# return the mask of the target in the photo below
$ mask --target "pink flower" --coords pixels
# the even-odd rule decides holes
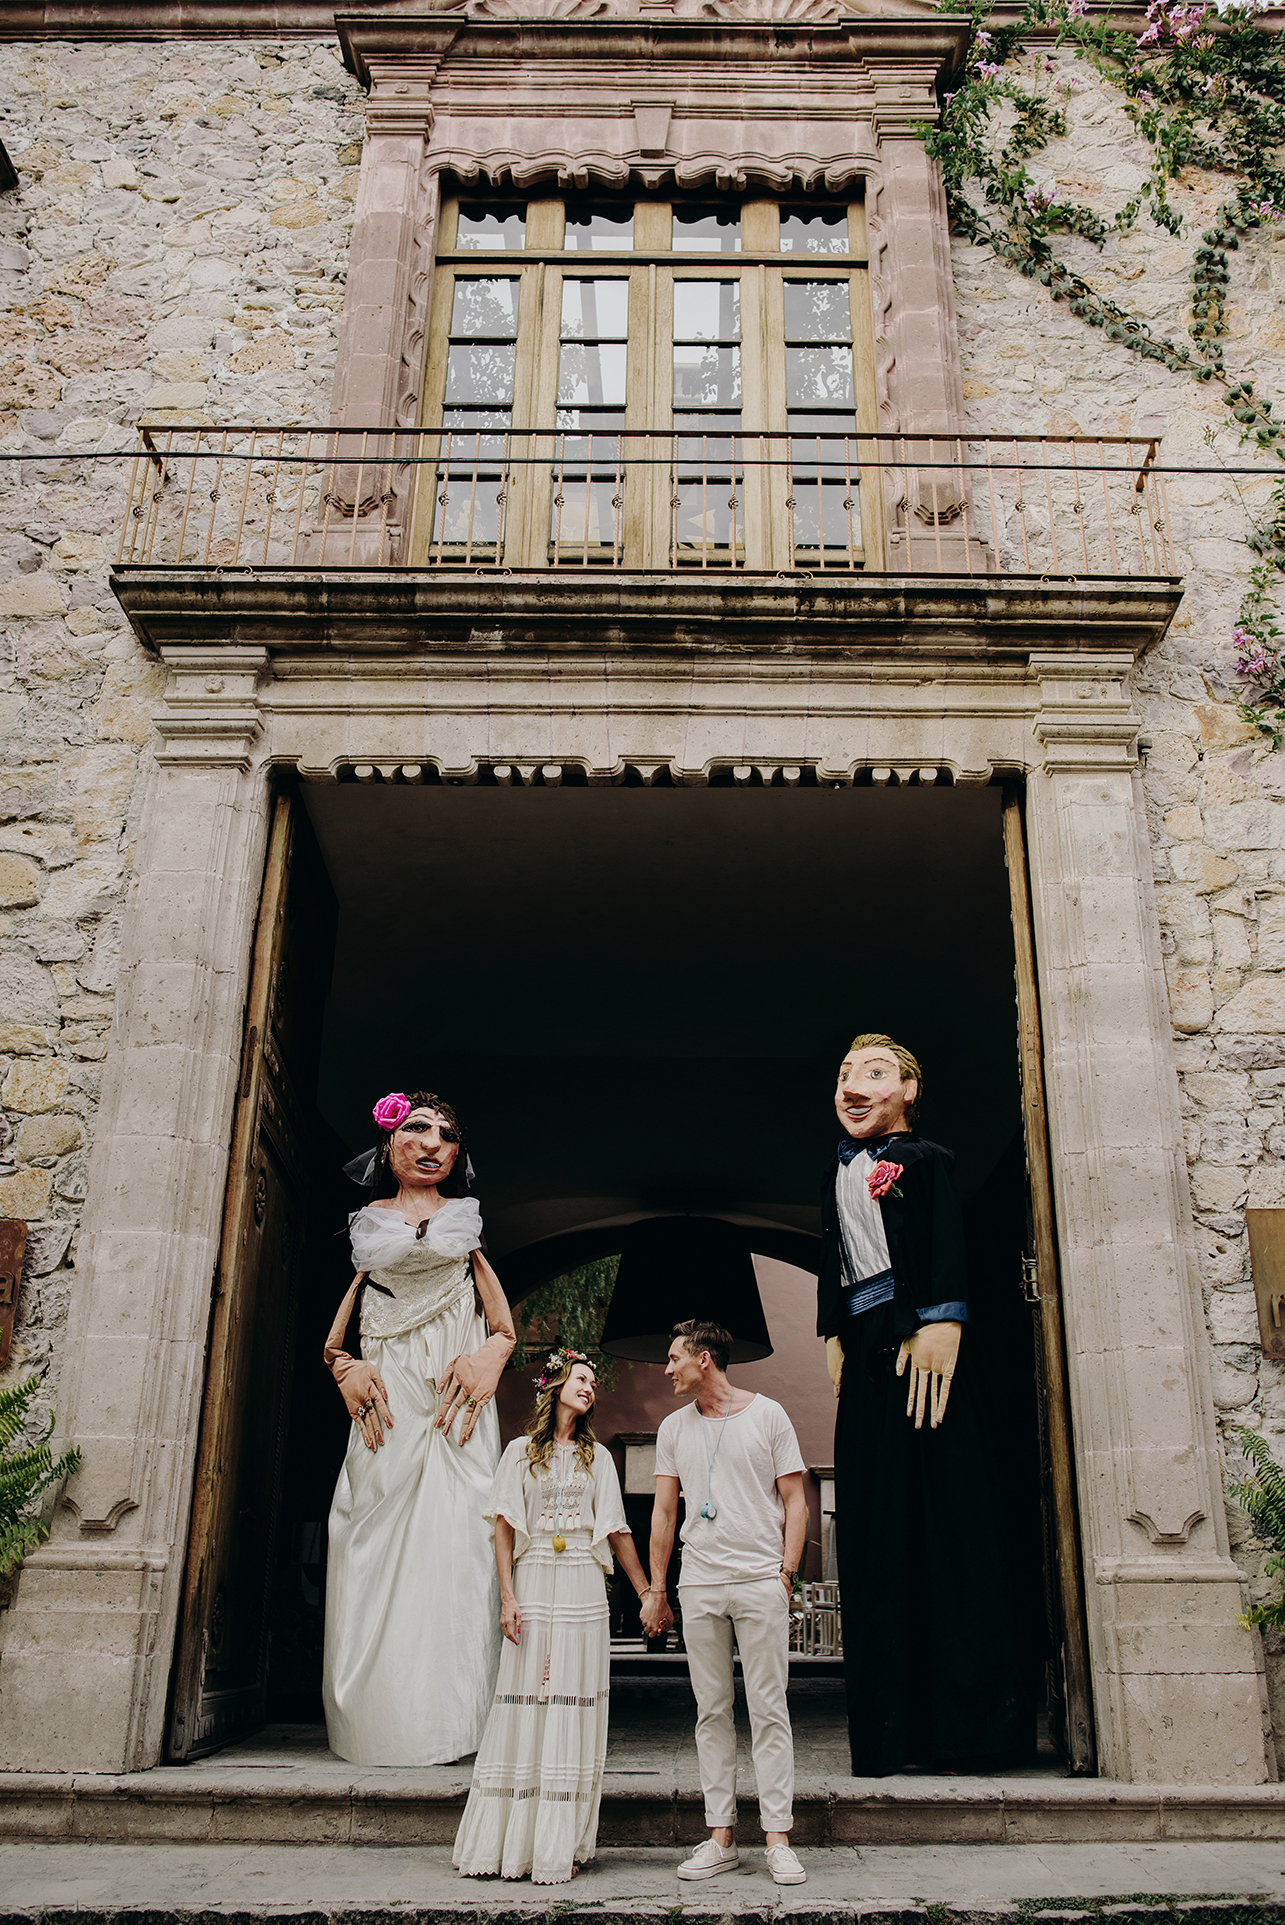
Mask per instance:
[[[899,1197],[903,1194],[896,1188],[896,1179],[902,1175],[904,1166],[880,1159],[867,1179],[869,1193],[872,1199],[879,1199],[891,1193]]]
[[[375,1121],[381,1129],[391,1133],[401,1125],[410,1113],[411,1105],[404,1093],[393,1092],[386,1095],[375,1105],[372,1113]]]
[[[1000,68],[997,63],[989,62],[977,62],[977,73],[984,78],[994,78],[999,74]]]

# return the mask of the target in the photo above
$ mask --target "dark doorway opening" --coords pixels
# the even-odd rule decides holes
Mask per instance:
[[[807,1269],[819,1226],[818,1183],[836,1134],[832,1105],[834,1067],[855,1030],[885,1030],[910,1044],[926,1067],[925,1132],[955,1149],[974,1250],[971,1341],[985,1354],[1007,1472],[1032,1678],[1049,1653],[1041,1547],[1039,1430],[1032,1323],[1021,1289],[1026,1213],[1009,896],[998,789],[548,788],[339,783],[300,791],[339,910],[335,960],[321,1028],[317,1107],[333,1162],[371,1143],[370,1103],[389,1088],[436,1087],[467,1119],[491,1257],[513,1296],[587,1256],[619,1248],[620,1229],[644,1213],[708,1212],[751,1225],[759,1253]],[[321,1359],[322,1342],[350,1274],[340,1228],[359,1199],[336,1173],[322,1185],[311,1272],[302,1279],[281,1484],[266,1713],[273,1722],[319,1718],[326,1518],[349,1426]]]

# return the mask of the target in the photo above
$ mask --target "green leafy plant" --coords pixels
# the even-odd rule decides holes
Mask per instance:
[[[1241,438],[1285,466],[1285,413],[1250,380],[1226,367],[1227,303],[1234,255],[1256,230],[1285,218],[1285,47],[1254,20],[1265,0],[1216,7],[1207,0],[1150,0],[1141,32],[1119,30],[1106,9],[1089,13],[1087,0],[1028,0],[1019,20],[1000,28],[976,0],[942,0],[941,12],[968,14],[971,28],[960,68],[947,85],[937,126],[922,128],[925,145],[941,167],[952,227],[1064,301],[1072,315],[1131,353],[1218,389]],[[1073,233],[1101,249],[1111,234],[1134,226],[1145,210],[1156,226],[1177,237],[1184,225],[1168,191],[1187,167],[1223,176],[1230,190],[1192,253],[1185,341],[1158,329],[1099,291],[1058,256],[1050,237]],[[1147,178],[1110,221],[1034,178],[1027,163],[1068,130],[1067,105],[1082,82],[1068,62],[1055,58],[1065,48],[1073,52],[1122,95],[1124,112],[1152,150]],[[1285,478],[1274,484],[1268,517],[1252,521],[1246,544],[1258,558],[1240,608],[1234,635],[1243,714],[1279,744],[1285,713],[1285,672],[1274,592],[1285,569]]]
[[[620,1259],[618,1255],[591,1260],[527,1293],[517,1308],[522,1327],[509,1364],[514,1368],[524,1368],[531,1356],[542,1362],[542,1353],[559,1343],[593,1356],[599,1388],[609,1391],[617,1379],[617,1361],[597,1353]]]
[[[1276,1578],[1285,1573],[1285,1470],[1275,1459],[1260,1433],[1241,1427],[1238,1434],[1241,1449],[1251,1466],[1250,1474],[1243,1482],[1232,1487],[1232,1494],[1248,1515],[1258,1536],[1270,1546],[1270,1553],[1264,1567],[1265,1575]],[[1285,1593],[1285,1589],[1273,1604],[1252,1606],[1243,1619],[1244,1623],[1262,1628],[1275,1628],[1285,1625]]]
[[[15,1571],[22,1559],[46,1537],[46,1527],[31,1511],[39,1496],[79,1466],[80,1452],[73,1448],[55,1460],[48,1445],[55,1423],[51,1414],[43,1434],[33,1444],[26,1434],[26,1424],[39,1379],[33,1376],[18,1384],[0,1390],[0,1581]]]

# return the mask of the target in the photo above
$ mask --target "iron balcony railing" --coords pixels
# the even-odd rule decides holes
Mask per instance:
[[[1040,577],[1173,575],[1174,567],[1165,485],[1154,438],[1089,436],[867,435],[720,432],[715,421],[709,433],[587,430],[582,424],[541,431],[278,428],[258,426],[143,428],[134,457],[117,562],[154,568],[793,570],[938,575],[1001,573]]]

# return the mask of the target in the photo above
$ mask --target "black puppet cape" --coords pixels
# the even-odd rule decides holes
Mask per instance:
[[[881,1140],[878,1156],[903,1167],[895,1185],[903,1194],[883,1196],[880,1204],[894,1282],[894,1333],[899,1339],[909,1336],[921,1325],[917,1307],[968,1299],[968,1282],[963,1221],[955,1185],[953,1152],[912,1132]],[[836,1335],[844,1318],[844,1299],[847,1291],[835,1181],[839,1163],[837,1152],[826,1170],[822,1191],[822,1250],[818,1284],[818,1335],[825,1338]],[[858,1159],[875,1168],[862,1145]]]

